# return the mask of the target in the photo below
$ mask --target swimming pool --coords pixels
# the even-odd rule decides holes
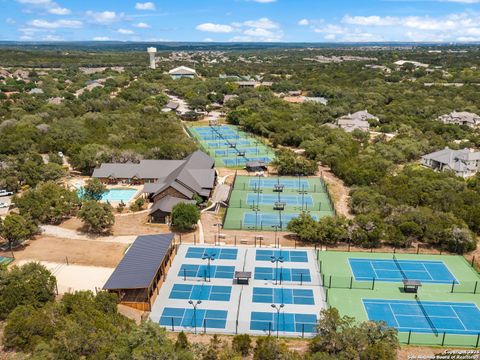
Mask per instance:
[[[137,192],[137,190],[133,189],[110,189],[102,195],[101,201],[108,202],[119,202],[123,201],[125,203],[131,201],[134,196]],[[78,192],[80,197],[83,197],[83,193],[82,189],[79,189]]]

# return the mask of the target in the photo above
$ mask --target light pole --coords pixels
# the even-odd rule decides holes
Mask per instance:
[[[217,227],[217,237],[215,245],[219,244],[220,228],[221,230],[222,225],[221,223],[217,223],[213,225]]]
[[[285,305],[283,303],[278,306],[274,304],[271,304],[271,307],[276,310],[277,322],[276,326],[277,338],[279,337],[279,318],[280,312]]]
[[[279,225],[272,225],[273,229],[274,227],[275,233],[275,248],[278,248],[279,247],[279,243],[277,246],[277,232],[280,227]]]
[[[190,300],[187,302],[191,305],[192,305],[194,313],[193,316],[194,323],[195,335],[197,334],[197,320],[196,313],[198,305],[199,305],[203,302],[200,300],[196,300],[198,301],[194,302],[191,300]]]
[[[202,257],[202,260],[206,260],[208,261],[207,266],[209,278],[209,283],[211,280],[211,271],[210,269],[211,261],[214,261],[215,259],[216,254],[214,253],[212,254],[204,253]]]
[[[276,256],[272,255],[271,258],[271,262],[276,264],[275,273],[275,285],[279,284],[278,283],[278,262],[283,263],[284,259],[283,256]]]

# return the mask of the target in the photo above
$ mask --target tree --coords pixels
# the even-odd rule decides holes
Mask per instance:
[[[200,213],[198,209],[194,204],[179,203],[173,207],[172,212],[172,228],[176,231],[183,232],[187,231],[191,231],[197,223],[200,218]]]
[[[113,213],[113,207],[108,203],[102,203],[92,200],[83,203],[78,215],[80,219],[84,222],[87,227],[89,232],[98,233],[104,233],[109,232],[112,228],[115,222],[115,217]]]
[[[86,200],[94,200],[99,201],[101,200],[104,193],[107,192],[107,188],[99,179],[95,178],[90,178],[92,179],[87,180],[85,184],[82,189],[82,198]]]
[[[42,307],[46,303],[54,299],[56,285],[56,281],[53,275],[43,266],[37,263],[28,263],[20,267],[14,266],[11,271],[1,274],[0,289],[0,319],[5,319],[17,306],[24,305],[36,308]]]
[[[251,339],[249,335],[247,334],[240,334],[234,336],[232,342],[232,349],[240,354],[245,357],[248,356],[251,350]]]
[[[130,210],[134,212],[136,212],[142,210],[145,205],[146,202],[144,198],[142,197],[138,197],[130,206]]]
[[[299,360],[303,358],[297,353],[289,350],[286,344],[280,341],[273,337],[261,337],[257,339],[253,358],[255,360]]]
[[[15,246],[20,244],[31,237],[38,232],[37,226],[30,220],[20,215],[12,213],[12,214],[7,215],[3,221],[0,218],[0,235],[8,241],[11,248]]]
[[[310,243],[315,243],[320,240],[319,235],[318,222],[314,220],[310,214],[305,213],[301,213],[300,216],[294,218],[289,222],[287,226],[287,230],[296,234],[300,241]]]
[[[396,359],[396,352],[399,347],[396,330],[392,328],[388,328],[385,323],[368,321],[358,324],[354,318],[346,316],[341,317],[337,309],[333,308],[329,308],[321,311],[318,327],[319,334],[312,339],[310,343],[309,349],[314,358],[322,359],[324,355],[337,359],[353,360],[354,359],[392,360]]]
[[[66,219],[76,214],[80,204],[76,190],[70,190],[62,186],[50,181],[50,182],[40,184],[34,189],[30,189],[22,194],[22,196],[15,197],[13,201],[19,209],[21,215],[28,216],[34,221],[38,223],[57,224]]]
[[[289,150],[282,150],[277,152],[275,160],[270,163],[276,170],[279,175],[289,175],[293,176],[300,175],[306,176],[315,174],[317,170],[317,165],[315,161],[309,160],[303,157],[296,154]]]
[[[10,314],[7,319],[7,324],[4,331],[4,345],[6,349],[20,350],[24,352],[32,352],[38,344],[43,341],[52,339],[55,333],[55,329],[59,321],[55,314],[53,305],[48,306],[38,309],[30,305],[19,305]]]

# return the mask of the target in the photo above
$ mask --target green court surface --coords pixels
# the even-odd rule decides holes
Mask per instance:
[[[3,265],[7,265],[14,261],[14,259],[13,258],[5,257],[0,256],[0,266]]]
[[[404,293],[402,278],[396,281],[390,280],[359,280],[361,274],[354,272],[352,266],[352,261],[365,260],[372,260],[373,264],[385,261],[392,265],[393,253],[374,253],[352,252],[322,251],[318,253],[319,263],[329,306],[337,308],[341,314],[351,316],[360,321],[370,320],[364,303],[388,300],[387,303],[395,304],[400,301],[423,303],[428,310],[430,304],[448,303],[473,304],[480,310],[480,276],[462,256],[399,254],[395,255],[400,265],[418,262],[418,264],[443,264],[455,279],[451,284],[445,283],[423,283],[418,292],[418,298],[412,293]],[[422,345],[430,345],[461,346],[472,347],[479,346],[480,332],[476,330],[468,335],[460,335],[442,328],[438,329],[434,324],[431,328],[432,331],[419,330],[413,326],[409,329],[408,320],[399,333],[399,340],[403,343]],[[419,316],[407,312],[400,316],[411,316],[413,323]],[[442,321],[446,319],[433,316],[433,322]],[[430,321],[430,317],[427,313],[424,318]],[[378,270],[379,277],[385,274]],[[457,319],[446,317],[448,321]],[[387,322],[389,312],[385,314]],[[480,329],[479,323],[474,329]]]
[[[274,151],[257,138],[252,135],[242,131],[238,127],[231,125],[222,125],[220,126],[210,126],[188,127],[187,130],[197,141],[203,150],[209,154],[215,161],[216,166],[236,168],[244,168],[247,161],[262,161],[268,164],[274,159]]]
[[[285,230],[290,220],[304,212],[309,214],[317,220],[325,216],[335,216],[333,205],[322,179],[318,177],[270,177],[236,176],[229,200],[229,206],[226,213],[223,228],[237,230],[262,230],[266,231]],[[283,209],[278,207],[278,203],[282,203]]]

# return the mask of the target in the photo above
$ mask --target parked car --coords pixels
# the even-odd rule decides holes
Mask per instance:
[[[0,190],[0,197],[10,196],[13,195],[13,192],[11,192],[4,190]]]
[[[10,205],[9,205],[5,203],[0,203],[0,208],[9,208]]]

